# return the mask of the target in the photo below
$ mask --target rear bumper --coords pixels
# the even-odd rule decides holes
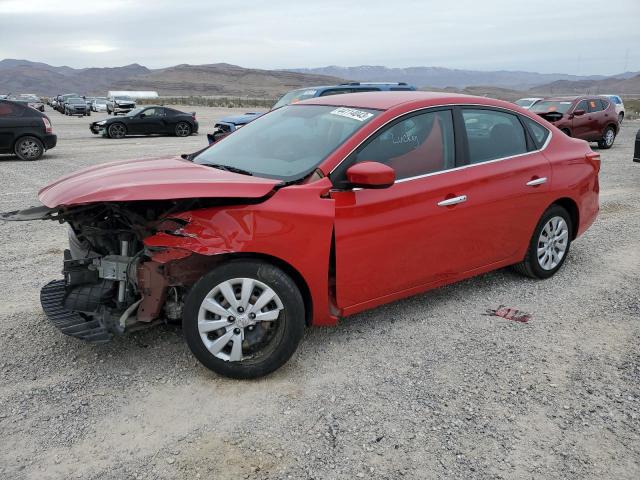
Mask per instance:
[[[57,144],[57,135],[53,134],[48,134],[44,136],[43,141],[46,150],[48,150],[53,149]]]

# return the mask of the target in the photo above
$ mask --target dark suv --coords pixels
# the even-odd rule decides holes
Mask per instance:
[[[585,140],[589,142],[597,142],[599,147],[603,149],[611,148],[619,129],[618,115],[612,102],[605,98],[594,96],[580,96],[576,97],[568,97],[546,98],[536,103],[531,110],[553,124],[569,136]]]
[[[65,115],[74,116],[72,115],[89,116],[90,114],[90,110],[84,98],[78,97],[73,97],[66,100],[64,107],[64,111]]]
[[[52,132],[52,127],[48,117],[44,114],[22,103],[4,100],[0,100],[0,154],[6,154],[15,153],[21,160],[36,160],[42,157],[44,151],[56,147],[57,137]]]

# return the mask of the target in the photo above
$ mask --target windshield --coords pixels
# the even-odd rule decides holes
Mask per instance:
[[[518,105],[524,107],[529,107],[536,102],[536,100],[528,99],[521,99],[514,102]]]
[[[80,104],[85,103],[85,100],[81,98],[71,98],[67,100],[67,103],[74,104]]]
[[[546,113],[553,112],[566,113],[569,109],[573,103],[573,101],[540,101],[533,106],[531,110],[536,113]]]
[[[94,103],[99,104],[106,104],[106,99],[104,98],[96,98],[94,101]]]
[[[146,107],[141,107],[134,109],[125,114],[126,117],[133,117],[137,115],[143,111]]]
[[[280,99],[272,108],[273,109],[299,102],[303,100],[315,97],[317,94],[317,89],[309,88],[305,89],[294,90],[289,92],[282,97]]]
[[[302,178],[313,171],[325,158],[358,130],[379,113],[375,110],[318,105],[298,105],[283,107],[258,118],[230,135],[195,157],[194,162],[205,165],[216,165],[244,170],[258,176],[290,181]]]
[[[127,96],[119,96],[114,98],[116,99],[114,100],[121,101],[132,101],[132,98]]]

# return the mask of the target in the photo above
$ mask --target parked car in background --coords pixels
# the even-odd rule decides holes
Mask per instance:
[[[214,124],[214,129],[213,133],[207,135],[208,143],[212,144],[231,133],[232,133],[265,113],[262,112],[248,112],[241,115],[236,115],[224,117]]]
[[[108,116],[109,115],[113,114],[114,116],[120,113],[127,113],[131,111],[136,108],[136,102],[131,97],[125,96],[115,96],[107,98],[106,108]]]
[[[523,108],[528,109],[529,109],[539,101],[543,99],[539,97],[528,97],[526,98],[522,98],[513,102]]]
[[[152,105],[135,109],[120,117],[101,120],[90,124],[90,131],[95,134],[99,134],[116,139],[123,138],[128,135],[166,134],[185,137],[197,132],[199,126],[194,112],[187,113],[163,106]]]
[[[635,142],[634,156],[633,158],[634,162],[640,162],[640,130],[637,131]]]
[[[91,107],[95,97],[91,97],[83,96],[83,100],[84,99],[86,104],[89,111],[91,111]]]
[[[403,82],[396,83],[384,82],[377,83],[373,82],[350,82],[342,84],[329,86],[318,86],[292,90],[281,97],[273,106],[271,110],[307,99],[311,98],[328,96],[340,94],[355,93],[390,91],[416,91],[415,87]],[[210,145],[232,133],[237,129],[256,119],[264,113],[262,112],[250,112],[243,115],[224,117],[214,125],[214,131],[210,134],[206,134]]]
[[[64,111],[65,115],[74,116],[74,115],[85,116],[90,116],[91,113],[88,106],[86,102],[83,98],[79,97],[72,97],[65,100],[65,109]]]
[[[102,112],[107,110],[107,101],[106,97],[96,97],[93,101],[91,105],[91,110],[95,112]]]
[[[80,95],[74,93],[70,94],[58,95],[56,98],[57,101],[56,110],[60,112],[61,113],[65,113],[65,105],[66,101],[70,98],[76,98],[80,97]]]
[[[621,125],[623,121],[625,116],[625,109],[623,101],[621,97],[617,95],[601,95],[610,100],[614,104],[616,112],[618,116],[618,120]]]
[[[41,158],[45,151],[54,148],[57,142],[57,136],[53,134],[51,122],[47,116],[39,111],[29,107],[23,102],[16,102],[8,100],[0,100],[0,154],[13,153],[23,160],[36,160]]]
[[[93,166],[58,180],[38,192],[43,206],[2,215],[4,220],[53,219],[70,224],[70,249],[65,252],[63,278],[42,287],[41,302],[48,319],[66,334],[94,342],[107,342],[115,335],[170,320],[181,321],[186,342],[198,360],[219,374],[236,378],[261,377],[281,367],[295,351],[307,325],[334,325],[342,317],[509,265],[525,275],[539,279],[551,278],[563,265],[573,241],[586,231],[598,214],[600,156],[584,142],[568,137],[539,117],[504,101],[445,93],[386,92],[313,99],[269,112],[187,161],[179,157],[147,158]],[[475,126],[488,125],[488,135]]]
[[[541,116],[569,136],[585,140],[589,142],[597,142],[600,149],[607,149],[612,147],[619,129],[618,115],[612,102],[607,99],[596,96],[577,96],[569,97],[546,98],[538,102],[530,110]]]

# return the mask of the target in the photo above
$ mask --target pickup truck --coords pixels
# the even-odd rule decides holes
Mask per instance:
[[[136,108],[136,104],[135,100],[130,97],[124,96],[117,96],[113,97],[109,97],[107,101],[107,114],[109,115],[113,114],[114,116],[120,113],[127,113]]]

